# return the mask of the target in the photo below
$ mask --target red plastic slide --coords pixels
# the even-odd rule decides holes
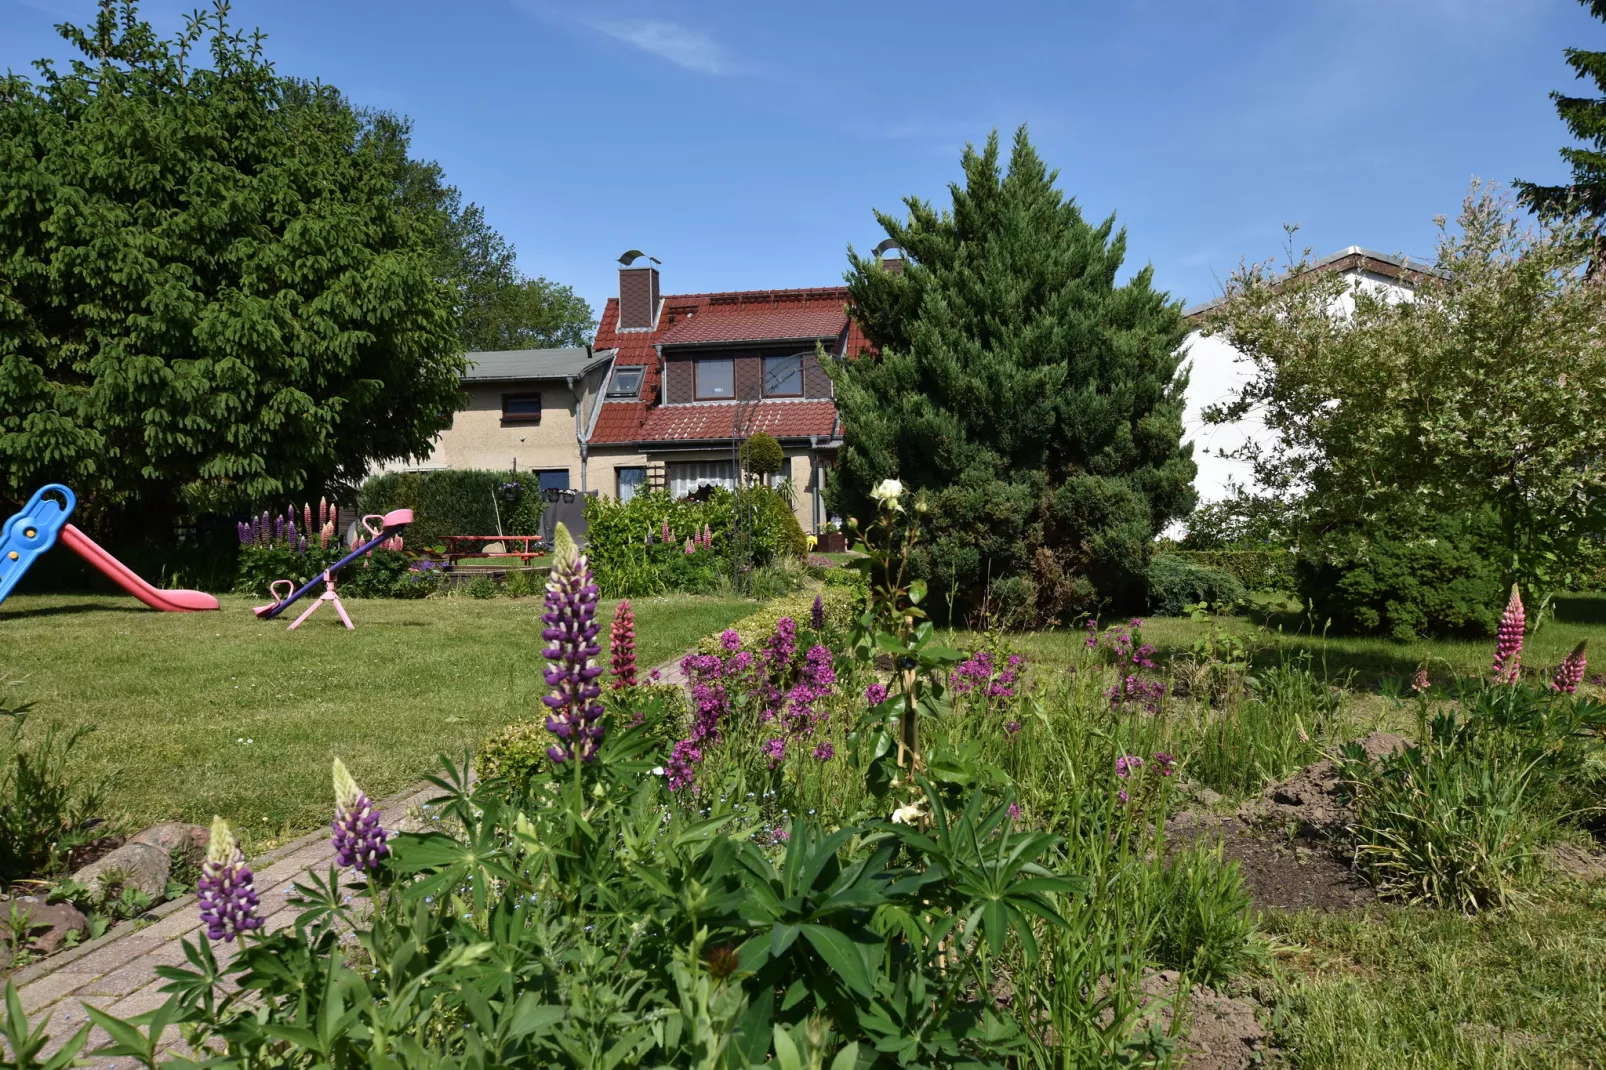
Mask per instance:
[[[75,551],[130,594],[152,608],[168,611],[195,611],[220,609],[216,598],[203,592],[188,590],[166,590],[153,587],[111,555],[70,522],[61,529],[60,541]]]

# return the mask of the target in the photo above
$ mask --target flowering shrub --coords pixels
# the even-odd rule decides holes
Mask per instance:
[[[315,512],[310,505],[273,515],[266,512],[236,526],[240,545],[234,588],[236,593],[270,597],[270,583],[289,579],[298,589],[346,556],[352,547],[343,545],[335,530],[336,509],[324,499]],[[437,563],[404,553],[402,536],[395,536],[344,569],[335,577],[341,596],[421,598],[441,590],[445,581]]]
[[[1163,682],[1143,678],[1139,673],[1156,670],[1153,645],[1142,640],[1142,619],[1133,618],[1124,626],[1111,626],[1100,634],[1097,619],[1089,619],[1085,624],[1088,634],[1084,644],[1104,663],[1115,666],[1122,675],[1105,693],[1112,706],[1119,709],[1133,704],[1151,713],[1157,712],[1168,688]]]

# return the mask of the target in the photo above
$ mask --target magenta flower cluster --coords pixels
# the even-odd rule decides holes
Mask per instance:
[[[1128,674],[1119,682],[1111,686],[1106,693],[1112,707],[1119,709],[1129,704],[1138,705],[1152,713],[1157,712],[1161,701],[1166,692],[1166,685],[1157,681],[1144,680],[1133,674]]]
[[[603,670],[595,661],[601,649],[596,640],[600,625],[595,619],[598,594],[586,556],[580,553],[565,526],[559,524],[545,601],[543,639],[550,644],[542,653],[549,663],[544,677],[552,692],[542,698],[549,711],[545,726],[558,740],[548,748],[548,755],[557,764],[576,758],[588,762],[595,758],[603,737],[601,689],[597,681]]]
[[[1130,782],[1148,765],[1161,777],[1173,776],[1176,760],[1174,756],[1164,750],[1153,754],[1147,764],[1141,756],[1133,754],[1123,755],[1115,759],[1114,768],[1116,777],[1120,780]],[[1122,805],[1130,802],[1130,795],[1126,787],[1122,786],[1116,791],[1116,798]]]
[[[872,683],[866,687],[865,697],[868,704],[872,706],[878,705],[888,697],[888,687],[881,683]]]
[[[1513,585],[1509,601],[1499,623],[1496,648],[1492,667],[1495,683],[1514,684],[1519,677],[1525,626],[1525,609],[1517,586]]]
[[[792,618],[782,617],[764,647],[764,680],[759,689],[763,704],[760,716],[764,722],[775,724],[779,734],[765,741],[763,749],[773,768],[784,760],[789,741],[802,743],[812,737],[825,715],[818,707],[819,700],[828,697],[836,683],[832,652],[822,644],[811,645],[800,665],[795,663],[796,626]],[[827,761],[834,757],[834,748],[828,745],[813,750],[816,760]]]
[[[951,684],[955,692],[963,694],[976,693],[991,699],[1008,699],[1015,696],[1018,675],[1025,661],[1024,656],[1017,654],[1008,655],[1004,666],[997,665],[993,653],[986,650],[976,651],[969,659],[955,666],[950,675]]]
[[[696,769],[702,762],[706,747],[718,744],[722,738],[722,726],[729,711],[731,687],[738,686],[750,674],[754,659],[749,653],[740,650],[740,638],[736,632],[728,629],[721,635],[720,654],[690,654],[681,660],[681,668],[690,686],[692,721],[689,737],[676,743],[665,769],[670,790],[679,790],[693,782]]]
[[[1563,661],[1554,675],[1551,685],[1553,691],[1566,694],[1574,694],[1584,679],[1587,667],[1586,642],[1581,641]]]

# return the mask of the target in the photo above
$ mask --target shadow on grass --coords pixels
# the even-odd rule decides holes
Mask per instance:
[[[1554,611],[1556,623],[1606,625],[1606,595],[1576,595],[1560,596],[1555,600]]]
[[[0,605],[0,622],[10,619],[39,618],[44,617],[90,613],[145,614],[156,612],[147,607],[136,605],[107,605],[103,603],[88,603],[15,609],[7,609]]]

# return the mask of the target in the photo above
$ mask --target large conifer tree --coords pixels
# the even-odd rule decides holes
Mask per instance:
[[[1093,227],[1059,190],[1022,129],[1015,136],[1007,173],[1002,175],[996,131],[980,152],[968,146],[962,158],[965,183],[951,185],[952,208],[941,212],[911,197],[905,221],[877,212],[879,222],[908,258],[903,272],[887,271],[878,258],[851,254],[848,280],[856,318],[878,353],[831,363],[846,439],[831,489],[833,507],[842,515],[870,516],[869,490],[882,478],[895,477],[928,496],[926,552],[919,563],[929,579],[974,606],[991,590],[1004,609],[1044,620],[1088,608],[1100,597],[1122,601],[1139,592],[1153,536],[1194,505],[1192,446],[1181,444],[1184,377],[1177,352],[1187,330],[1178,305],[1153,287],[1150,267],[1117,285],[1126,244],[1112,217]]]
[[[1552,92],[1557,112],[1571,133],[1582,145],[1561,148],[1560,154],[1572,169],[1572,181],[1565,185],[1545,185],[1520,181],[1515,184],[1523,204],[1539,214],[1551,217],[1584,217],[1594,221],[1597,236],[1606,217],[1606,97],[1581,97]],[[1591,82],[1601,94],[1606,94],[1606,52],[1569,48],[1563,51],[1566,61],[1578,80]],[[1580,0],[1597,19],[1606,21],[1606,0]]]

